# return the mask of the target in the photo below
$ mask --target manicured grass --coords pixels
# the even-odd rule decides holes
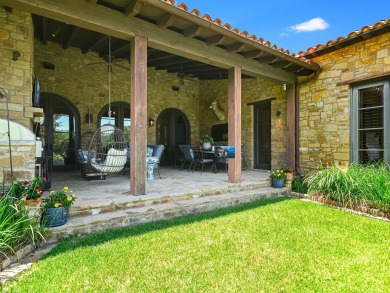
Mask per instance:
[[[57,246],[44,258],[23,274],[5,284],[4,290],[15,292],[390,292],[390,223],[353,214],[308,202],[285,198],[259,201],[241,206],[198,215],[185,217],[96,234],[83,238],[68,239]]]

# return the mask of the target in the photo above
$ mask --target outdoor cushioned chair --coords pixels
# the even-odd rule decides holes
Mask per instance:
[[[92,177],[99,177],[104,180],[108,174],[120,172],[127,162],[127,146],[128,144],[125,138],[123,131],[115,126],[110,124],[105,124],[96,130],[90,143],[87,154],[83,151],[79,152],[79,159],[83,164],[82,173],[85,178],[89,179]],[[81,155],[84,159],[84,162],[80,160]]]

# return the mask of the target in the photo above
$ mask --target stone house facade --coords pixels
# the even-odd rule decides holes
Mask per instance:
[[[353,89],[358,85],[384,81],[384,105],[385,113],[389,113],[389,95],[388,86],[390,67],[389,31],[371,36],[365,31],[360,32],[367,37],[349,45],[341,46],[343,40],[331,45],[300,53],[306,58],[320,65],[321,70],[314,78],[300,77],[296,85],[298,101],[297,110],[297,126],[292,125],[288,117],[288,93],[282,83],[260,77],[242,79],[241,90],[241,143],[245,145],[246,160],[249,168],[259,168],[256,164],[257,149],[256,145],[255,108],[263,102],[269,103],[270,163],[268,169],[279,169],[281,161],[288,161],[288,135],[292,128],[296,126],[297,167],[306,170],[311,170],[322,164],[336,163],[344,165],[356,160],[352,150],[351,135],[353,125],[351,121],[353,108],[352,101]],[[39,76],[42,96],[53,95],[66,101],[76,109],[78,118],[77,137],[81,136],[84,132],[97,130],[98,124],[98,117],[109,102],[127,104],[131,108],[130,102],[128,98],[131,94],[130,71],[122,67],[130,67],[127,61],[119,62],[122,68],[114,66],[111,72],[111,94],[108,98],[108,74],[107,65],[99,56],[92,52],[82,53],[80,49],[71,47],[64,49],[59,44],[49,41],[44,45],[34,37],[34,30],[31,14],[17,9],[0,8],[0,38],[2,46],[0,53],[0,86],[6,88],[9,98],[9,118],[33,130],[35,117],[43,116],[43,108],[32,107],[32,90],[34,77]],[[227,118],[229,105],[228,100],[228,79],[208,80],[186,79],[180,85],[180,91],[174,91],[172,87],[178,83],[177,75],[152,68],[147,69],[147,116],[157,121],[162,113],[168,109],[175,109],[181,112],[188,120],[190,132],[188,140],[192,145],[199,145],[199,138],[206,133],[211,134],[211,126],[222,123],[209,107],[212,101],[218,98],[219,105]],[[383,158],[389,158],[389,128],[385,124],[388,118],[383,118]],[[158,127],[147,127],[147,143],[158,143]],[[34,176],[36,170],[31,170],[31,160],[19,166],[21,179],[28,179],[25,171],[30,170],[30,177]],[[5,102],[0,104],[0,117],[6,117]],[[56,65],[54,70],[43,66],[44,61]],[[22,55],[15,61],[12,55],[15,50]],[[2,152],[2,161],[7,168],[6,152]],[[83,118],[92,113],[92,123]],[[386,21],[380,26],[390,28],[390,23]],[[348,44],[349,37],[343,42]]]
[[[322,70],[316,79],[300,87],[299,96],[299,163],[302,168],[309,169],[314,169],[321,165],[335,164],[346,165],[352,162],[369,162],[369,155],[367,150],[367,132],[379,132],[382,138],[375,152],[379,152],[380,158],[389,163],[390,159],[389,154],[390,150],[389,139],[390,134],[389,123],[390,107],[389,109],[390,96],[388,85],[390,77],[390,18],[352,33],[347,37],[316,48],[312,48],[302,54],[321,65]],[[365,112],[374,111],[369,109],[364,110],[362,105],[357,108],[353,105],[359,99],[364,99],[363,96],[354,96],[354,90],[368,88],[375,86],[383,86],[375,104],[378,108],[378,113],[366,113],[374,119],[369,123],[369,117],[363,117]],[[373,31],[384,29],[379,35],[372,36]],[[359,118],[362,124],[352,121]]]

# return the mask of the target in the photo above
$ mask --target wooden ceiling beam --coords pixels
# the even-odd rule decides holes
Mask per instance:
[[[217,80],[226,79],[228,78],[228,73],[226,72],[227,73],[219,72],[221,73],[204,74],[199,74],[196,76],[197,78],[205,80],[206,79],[213,79]]]
[[[95,42],[94,42],[90,45],[89,46],[82,49],[82,53],[84,54],[88,52],[90,50],[94,50],[100,45],[108,39],[108,36],[106,35],[104,35],[100,37],[95,40]]]
[[[188,28],[183,31],[183,35],[188,38],[192,38],[198,36],[203,30],[204,29],[200,26],[195,25]]]
[[[185,58],[179,56],[173,55],[171,57],[164,60],[150,61],[148,61],[148,66],[151,67],[164,66],[174,64],[182,64],[189,61]]]
[[[271,55],[270,56],[266,56],[257,58],[256,60],[261,63],[272,63],[279,58],[276,57]]]
[[[44,17],[42,17],[42,44],[45,45],[46,45],[47,41],[48,22],[48,18]]]
[[[257,50],[250,50],[252,51],[243,52],[242,55],[247,58],[250,58],[254,59],[259,57],[263,55],[264,53],[263,51]]]
[[[148,58],[148,63],[150,62],[154,62],[163,60],[168,59],[174,57],[174,55],[161,51],[160,52],[153,54],[149,55]]]
[[[169,14],[165,14],[164,16],[157,21],[156,25],[160,28],[166,28],[172,25],[176,18],[175,16]]]
[[[178,71],[188,74],[192,74],[196,75],[203,74],[227,73],[227,71],[228,70],[219,68],[211,67],[199,68],[195,70],[193,69],[191,70],[184,67],[183,68],[183,69]],[[172,73],[177,72],[177,70],[174,70],[170,69],[172,70],[167,70],[168,73]]]
[[[218,45],[222,43],[224,41],[225,37],[221,35],[218,35],[211,37],[207,39],[206,40],[207,45]]]
[[[130,57],[130,44],[129,42],[125,44],[113,50],[112,49],[112,54],[113,56],[117,56],[124,52],[126,52],[128,56],[129,59]]]
[[[127,6],[126,6],[125,10],[125,14],[129,17],[133,17],[137,15],[140,11],[141,8],[143,4],[139,2],[136,0],[131,0]]]
[[[298,80],[296,76],[281,69],[274,68],[268,64],[263,64],[244,57],[237,54],[231,54],[224,49],[216,46],[211,46],[201,41],[194,38],[188,38],[177,32],[170,30],[159,28],[154,24],[135,17],[129,17],[118,11],[100,5],[92,4],[84,1],[72,0],[62,1],[64,0],[0,0],[3,4],[14,8],[60,21],[93,31],[128,41],[136,36],[145,36],[148,40],[148,46],[166,52],[208,64],[227,69],[238,66],[242,68],[242,73],[256,77],[272,80],[279,83],[294,83]],[[198,20],[206,25],[206,21]],[[301,67],[305,67],[303,63]]]
[[[226,47],[226,51],[229,52],[236,52],[236,53],[241,51],[245,48],[245,44],[241,43],[236,43],[232,45]]]
[[[206,66],[206,64],[195,61],[188,59],[187,58],[188,62],[185,62],[185,68],[195,68],[199,67]],[[174,69],[179,70],[180,68],[181,67],[176,64],[167,64],[169,65],[156,66],[156,69],[159,70],[165,70]]]
[[[292,64],[291,62],[287,61],[275,61],[277,62],[273,62],[273,67],[278,68],[284,68]]]
[[[70,31],[69,36],[65,38],[63,45],[63,49],[67,49],[71,43],[80,31],[80,27],[76,27],[72,25],[70,27]]]

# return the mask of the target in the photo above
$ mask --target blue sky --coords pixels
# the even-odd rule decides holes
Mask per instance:
[[[335,40],[340,36],[345,37],[350,33],[367,25],[371,25],[381,20],[390,18],[390,0],[373,0],[369,1],[355,0],[344,0],[310,1],[264,0],[239,1],[227,0],[186,0],[180,1],[176,0],[176,5],[182,2],[186,3],[190,11],[195,8],[200,11],[200,15],[209,14],[212,19],[220,18],[223,24],[230,23],[233,28],[237,27],[240,31],[247,30],[250,35],[255,34],[258,38],[262,37],[264,40],[290,51],[290,53],[297,53],[319,44],[324,44],[330,40]]]

